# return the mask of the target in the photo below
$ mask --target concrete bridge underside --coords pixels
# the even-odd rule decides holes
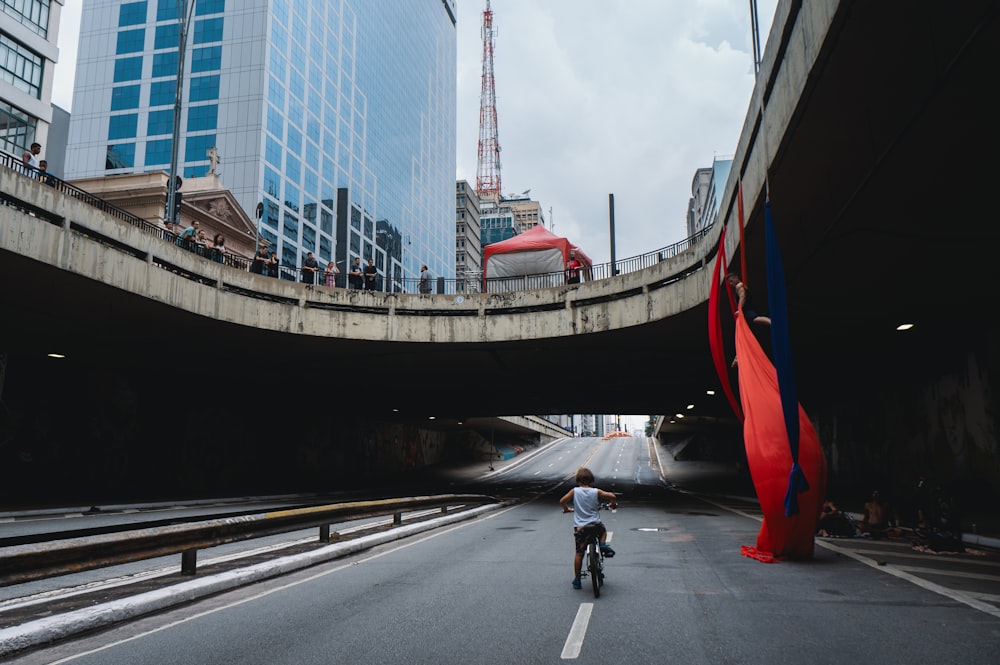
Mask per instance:
[[[55,225],[7,208],[0,226],[1,347],[16,355],[59,350],[78,362],[139,369],[162,376],[197,375],[211,362],[231,386],[256,386],[263,371],[272,385],[305,392],[330,391],[338,411],[390,418],[392,413],[461,417],[527,413],[671,413],[693,402],[703,418],[727,418],[732,414],[721,398],[705,403],[705,389],[718,389],[707,343],[709,276],[722,225],[690,251],[646,271],[570,288],[518,294],[399,296],[318,289],[253,276],[204,262],[154,238],[83,209],[83,205],[13,174],[1,175],[5,196],[53,213]],[[943,8],[931,2],[875,3],[846,1],[816,3],[780,2],[723,200],[729,267],[739,267],[736,180],[742,178],[746,211],[745,244],[748,283],[757,303],[765,303],[764,202],[769,196],[783,255],[800,400],[830,413],[873,394],[929,385],[951,370],[999,376],[993,256],[1000,236],[991,197],[997,178],[997,129],[989,94],[1000,52],[999,3],[980,0]],[[209,284],[178,277],[155,265],[162,260]],[[997,397],[984,387],[985,410],[995,412]],[[108,238],[134,250],[131,257],[109,247]],[[371,387],[366,393],[347,388],[358,380]],[[904,321],[917,324],[905,334],[894,331]],[[71,221],[106,238],[74,229]]]

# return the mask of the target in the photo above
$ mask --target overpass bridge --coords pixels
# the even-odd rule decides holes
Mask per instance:
[[[500,414],[585,412],[674,413],[694,404],[686,423],[734,422],[722,397],[708,398],[705,390],[718,388],[706,341],[711,265],[722,233],[732,269],[745,251],[748,283],[757,302],[764,302],[763,202],[770,198],[788,282],[787,295],[799,394],[830,450],[831,471],[897,464],[909,448],[923,464],[944,462],[952,478],[971,473],[981,485],[1000,482],[996,417],[997,335],[991,256],[1000,237],[988,198],[996,178],[997,133],[987,94],[999,51],[998,2],[975,0],[944,10],[934,3],[788,2],[779,3],[715,228],[686,251],[642,271],[571,286],[515,293],[419,296],[306,288],[212,264],[10,170],[0,170],[0,192],[8,205],[0,208],[1,346],[12,356],[9,385],[18,360],[57,350],[75,366],[151,376],[168,413],[219,408],[226,419],[262,417],[270,426],[317,415],[412,422],[434,415],[439,424]],[[37,395],[59,394],[57,382],[68,371],[26,362]],[[738,248],[737,185],[742,182],[746,214],[744,247]],[[916,326],[903,334],[894,328],[903,322]]]

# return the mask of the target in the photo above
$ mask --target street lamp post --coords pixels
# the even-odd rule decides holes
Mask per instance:
[[[178,0],[179,47],[178,52],[178,65],[175,90],[174,113],[171,152],[170,179],[168,183],[167,218],[172,222],[177,223],[177,212],[175,204],[179,181],[177,172],[178,166],[181,115],[183,96],[183,85],[188,32],[196,0]]]

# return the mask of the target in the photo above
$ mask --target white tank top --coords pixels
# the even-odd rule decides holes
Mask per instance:
[[[600,521],[599,514],[599,507],[598,492],[597,488],[589,487],[576,487],[574,490],[573,500],[574,504],[574,526],[578,527],[596,523]]]

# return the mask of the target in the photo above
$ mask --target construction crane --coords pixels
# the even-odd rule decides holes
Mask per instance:
[[[483,13],[482,24],[483,51],[482,60],[482,80],[476,190],[481,201],[491,201],[497,205],[501,197],[501,166],[497,119],[494,72],[494,58],[495,32],[493,24],[493,14],[490,7],[490,1],[486,0],[486,7]]]

